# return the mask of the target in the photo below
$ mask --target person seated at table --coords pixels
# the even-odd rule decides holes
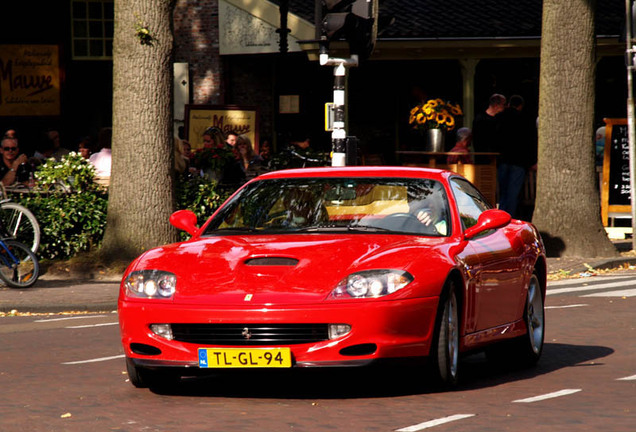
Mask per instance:
[[[21,170],[21,164],[26,166],[28,159],[25,154],[20,154],[20,152],[17,139],[13,138],[4,138],[0,143],[0,150],[2,154],[2,163],[0,163],[0,177],[4,186],[9,186],[19,181],[18,176],[18,170]]]
[[[472,131],[468,128],[464,127],[457,130],[457,140],[455,146],[449,151],[452,153],[462,153],[460,154],[452,154],[447,156],[447,164],[455,164],[459,163],[468,164],[472,163],[472,158],[470,154],[470,147],[472,139]]]

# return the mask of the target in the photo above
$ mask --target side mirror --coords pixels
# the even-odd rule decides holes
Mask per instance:
[[[503,227],[510,223],[511,219],[510,214],[502,210],[491,209],[483,212],[478,219],[477,224],[467,229],[464,233],[464,239],[469,240],[486,231]]]
[[[195,235],[198,231],[197,224],[197,217],[192,211],[188,210],[180,210],[175,212],[171,215],[169,220],[172,225],[176,228],[185,231],[191,235]]]

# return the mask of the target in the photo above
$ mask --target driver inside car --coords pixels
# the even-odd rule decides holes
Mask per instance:
[[[409,186],[407,190],[407,199],[409,207],[409,213],[414,215],[425,227],[432,227],[439,235],[448,235],[448,229],[446,201],[444,191],[438,183],[431,185],[428,181],[426,184]]]

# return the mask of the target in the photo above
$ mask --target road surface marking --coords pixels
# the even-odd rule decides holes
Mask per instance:
[[[113,322],[115,323],[105,323],[90,325],[69,326],[68,326],[64,328],[71,329],[89,328],[94,327],[107,326],[118,325],[118,322]]]
[[[59,321],[68,320],[83,319],[87,319],[99,317],[104,317],[107,315],[91,315],[87,316],[82,316],[66,317],[62,318],[44,319],[35,320],[34,322],[39,322],[37,323],[44,322],[48,322]]]
[[[636,289],[631,289],[627,290],[611,291],[588,294],[580,297],[632,297],[636,296]]]
[[[627,381],[636,380],[636,375],[634,375],[630,376],[621,378],[616,379],[618,380],[623,380]]]
[[[618,281],[626,279],[631,279],[636,280],[636,274],[630,274],[630,275],[610,277],[598,276],[594,277],[582,278],[567,279],[555,281],[548,281],[548,287],[559,286],[575,285],[588,284],[592,282],[605,282]]]
[[[581,389],[564,389],[564,390],[537,396],[524,399],[515,400],[513,403],[530,403],[544,400],[564,396],[569,395],[581,391]]]
[[[125,357],[125,355],[119,355],[115,356],[105,357],[87,360],[70,362],[65,362],[61,364],[68,365],[72,365],[88,363],[107,361],[116,359],[120,359]]]
[[[396,430],[396,432],[414,432],[428,428],[444,424],[450,422],[467,418],[475,416],[475,414],[459,414],[451,416],[429,421],[399,429]]]
[[[578,292],[583,291],[587,291],[598,290],[606,288],[615,288],[625,286],[634,286],[636,283],[636,281],[632,280],[627,281],[612,283],[604,283],[592,285],[579,286],[570,288],[547,289],[547,295],[552,295],[556,294]]]
[[[544,309],[555,309],[568,308],[581,307],[590,306],[587,304],[575,304],[573,305],[555,306],[545,306]]]

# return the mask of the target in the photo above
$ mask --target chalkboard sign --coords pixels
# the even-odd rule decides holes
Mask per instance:
[[[609,205],[630,205],[630,181],[629,158],[629,151],[628,130],[627,125],[614,125],[612,129],[612,133],[609,139],[610,153]]]
[[[605,226],[607,226],[609,217],[624,213],[631,214],[631,196],[629,151],[628,128],[626,119],[605,119],[606,127],[605,147],[603,163],[603,179],[601,193],[602,219]]]

